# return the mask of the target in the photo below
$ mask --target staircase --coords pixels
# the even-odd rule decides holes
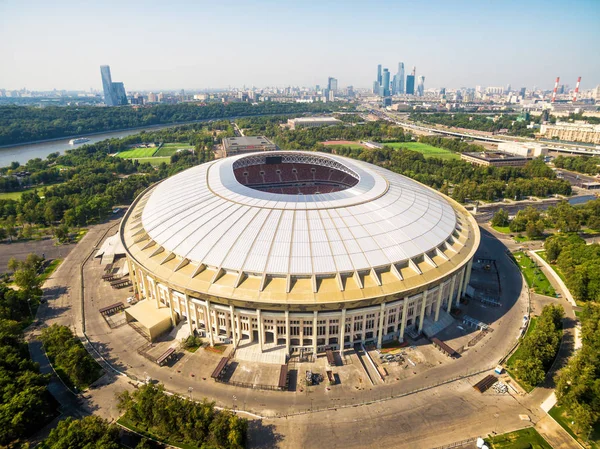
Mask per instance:
[[[448,313],[441,309],[439,313],[439,318],[437,322],[433,322],[432,317],[425,317],[423,325],[423,333],[429,338],[434,336],[446,328],[454,323],[454,319]]]

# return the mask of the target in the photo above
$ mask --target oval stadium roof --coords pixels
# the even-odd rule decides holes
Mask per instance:
[[[227,158],[193,167],[162,182],[151,192],[141,216],[143,227],[150,238],[166,251],[189,261],[227,271],[276,276],[311,276],[364,271],[424,258],[444,245],[460,227],[453,207],[441,194],[406,177],[364,162],[322,153],[287,151],[246,154]],[[294,195],[264,192],[243,185],[236,180],[233,169],[258,162],[267,156],[283,156],[284,161],[324,165],[344,171],[359,179],[355,185],[342,191],[311,195]]]

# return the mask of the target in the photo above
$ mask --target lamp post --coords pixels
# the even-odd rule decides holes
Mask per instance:
[[[192,401],[192,397],[193,387],[189,386],[191,387],[188,387],[189,398],[191,402]]]
[[[232,397],[233,400],[232,407],[234,411],[236,408],[236,402],[237,398],[234,394]]]
[[[30,303],[31,299],[32,298],[28,298],[27,300],[28,306],[30,313],[30,315],[32,320],[34,319]]]

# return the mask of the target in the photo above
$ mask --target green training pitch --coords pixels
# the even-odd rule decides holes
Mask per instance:
[[[460,159],[460,155],[443,148],[440,148],[419,142],[390,142],[388,143],[383,143],[384,146],[390,147],[396,149],[400,149],[400,148],[418,152],[422,154],[427,158],[435,157],[445,159]]]
[[[161,147],[154,155],[156,157],[169,157],[176,153],[179,150],[193,150],[193,146],[192,146],[187,143],[164,143]]]
[[[336,148],[339,147],[343,147],[353,149],[364,150],[365,148],[365,146],[358,143],[354,144],[354,143],[350,144],[328,144],[325,146],[330,147]]]
[[[119,152],[116,156],[125,159],[141,158],[152,157],[156,151],[155,147],[150,148],[135,148]]]

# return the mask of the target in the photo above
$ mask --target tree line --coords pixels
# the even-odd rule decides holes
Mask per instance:
[[[566,284],[575,299],[582,302],[600,301],[600,244],[587,245],[585,240],[575,234],[561,234],[552,235],[546,240],[544,246],[548,260],[556,264],[564,276]]]
[[[214,403],[206,401],[196,402],[187,400],[175,395],[165,395],[163,385],[146,384],[132,393],[125,391],[118,395],[118,408],[124,413],[123,417],[137,428],[147,431],[160,439],[176,443],[192,445],[204,449],[241,449],[246,445],[248,421],[227,410],[216,411]]]
[[[46,353],[48,357],[53,364],[57,372],[64,373],[70,383],[80,390],[84,389],[99,378],[102,372],[101,368],[85,349],[81,342],[72,332],[67,326],[53,324],[52,326],[44,328],[39,337],[43,344]]]
[[[486,115],[479,114],[439,112],[435,113],[427,113],[413,112],[410,116],[410,120],[427,123],[440,124],[449,127],[454,127],[496,133],[503,129],[507,129],[509,134],[524,137],[534,137],[534,129],[526,129],[530,121],[534,121],[536,123],[540,123],[541,117],[532,117],[529,121],[517,120],[518,116],[513,114],[509,114],[491,117]]]
[[[11,145],[21,143],[68,136],[146,126],[200,120],[218,119],[228,117],[309,112],[314,113],[329,112],[341,107],[335,103],[288,103],[264,102],[257,104],[243,102],[225,103],[183,103],[172,105],[156,105],[137,108],[127,107],[59,106],[50,106],[42,108],[27,106],[0,106],[0,145]]]
[[[527,333],[523,339],[518,350],[516,359],[513,365],[516,378],[532,388],[544,380],[546,374],[553,362],[559,349],[562,335],[562,320],[564,316],[564,311],[561,305],[547,305],[543,309],[539,317],[536,318],[535,326],[532,331]]]
[[[592,175],[596,175],[600,173],[600,157],[580,156],[564,156],[560,155],[554,159],[553,164],[554,162],[555,167],[586,174]]]
[[[574,421],[575,431],[584,437],[588,435],[593,426],[597,426],[600,420],[600,306],[596,304],[586,304],[580,317],[582,346],[569,361],[567,365],[556,375],[556,393],[559,405],[565,407],[571,417],[570,421]]]
[[[593,200],[581,205],[574,206],[565,201],[561,202],[555,206],[550,206],[547,211],[541,211],[531,206],[529,206],[517,212],[516,216],[512,219],[509,218],[508,212],[503,209],[499,209],[494,215],[491,221],[492,226],[503,227],[508,227],[511,232],[521,233],[524,232],[528,238],[533,239],[542,237],[546,229],[552,229],[564,233],[572,233],[579,232],[584,225],[593,230],[600,230],[600,200]]]

